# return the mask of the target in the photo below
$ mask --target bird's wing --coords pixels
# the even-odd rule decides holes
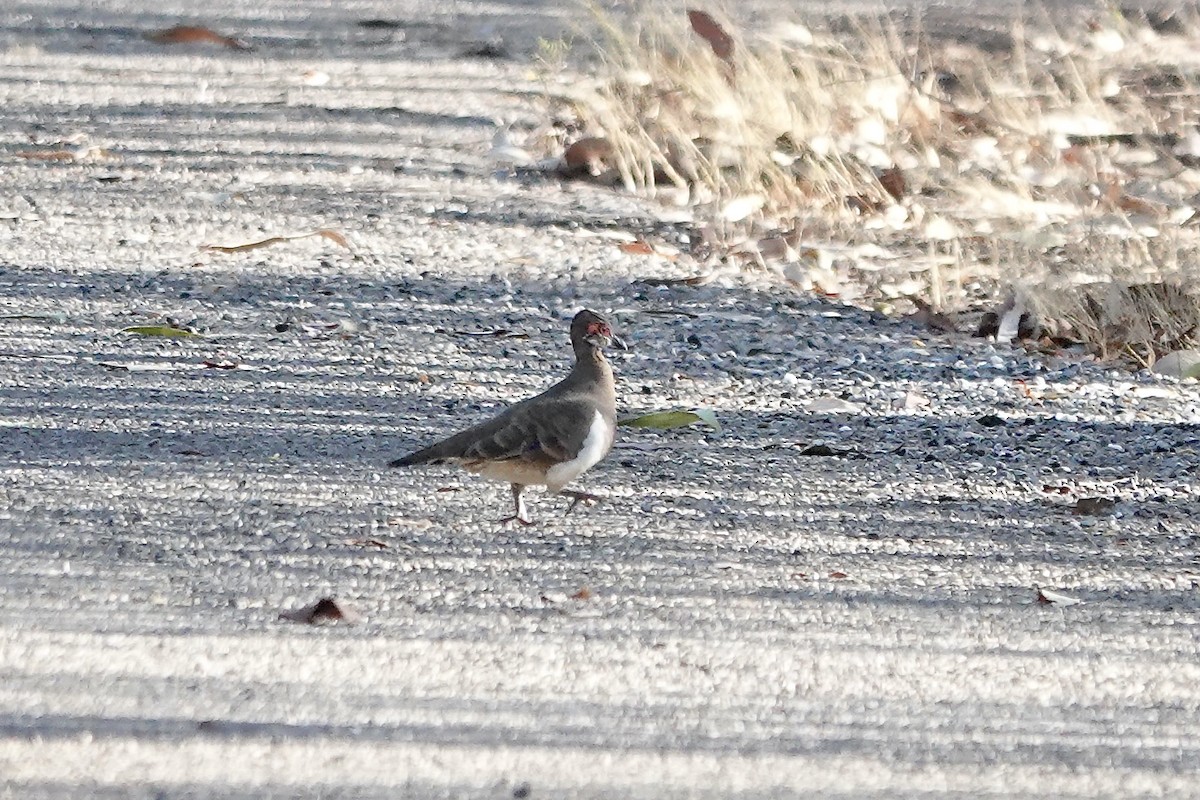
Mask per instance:
[[[596,410],[587,401],[577,397],[541,397],[538,402],[518,404],[499,416],[415,453],[392,462],[393,467],[446,460],[465,461],[498,461],[519,458],[527,458],[558,463],[571,460],[577,455],[590,429]]]

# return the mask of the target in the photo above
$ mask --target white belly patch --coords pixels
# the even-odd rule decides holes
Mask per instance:
[[[611,444],[612,434],[610,427],[598,410],[589,431],[578,454],[574,459],[553,466],[546,474],[546,484],[549,491],[558,492],[569,483],[577,478],[604,458]]]

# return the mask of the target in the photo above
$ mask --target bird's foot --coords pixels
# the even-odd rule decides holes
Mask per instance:
[[[522,516],[515,514],[498,520],[498,524],[507,524],[512,522],[516,522],[523,526],[529,526],[534,524],[532,520]]]
[[[590,506],[601,501],[603,498],[599,496],[584,492],[563,490],[560,494],[573,499],[565,513],[570,514],[580,502]]]

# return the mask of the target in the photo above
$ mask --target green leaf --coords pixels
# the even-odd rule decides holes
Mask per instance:
[[[167,326],[131,326],[123,329],[119,332],[147,336],[157,336],[175,338],[200,337],[200,334],[195,333],[179,328]]]
[[[685,426],[698,422],[702,423],[718,432],[722,429],[714,412],[704,409],[693,410],[678,410],[655,412],[635,417],[627,417],[619,420],[618,425],[639,428],[648,428],[660,430],[667,430]]]

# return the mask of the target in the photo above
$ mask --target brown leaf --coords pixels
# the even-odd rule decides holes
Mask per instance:
[[[907,184],[902,170],[898,167],[894,166],[885,170],[880,174],[878,179],[883,188],[896,200],[901,201],[907,192]]]
[[[237,50],[246,51],[251,50],[250,46],[238,39],[221,35],[206,27],[182,25],[148,34],[146,38],[150,41],[160,44],[212,44]]]
[[[323,597],[314,604],[298,609],[280,613],[279,618],[292,621],[310,624],[332,623],[341,620],[351,625],[361,620],[359,615],[347,607],[344,602],[340,602],[331,597]]]
[[[705,11],[690,9],[687,13],[693,31],[707,41],[717,57],[725,61],[730,61],[734,48],[734,42],[731,36]]]
[[[65,148],[57,149],[18,151],[16,156],[29,160],[88,162],[109,160],[117,157],[111,152],[97,146],[85,146],[69,149]]]
[[[585,137],[576,141],[567,147],[563,155],[563,161],[567,173],[573,175],[587,173],[594,177],[599,175],[606,169],[613,154],[613,147],[610,141],[602,137]]]
[[[374,548],[379,549],[386,549],[391,548],[389,544],[382,540],[374,538],[354,538],[346,540],[346,544],[353,546]]]
[[[849,577],[846,573],[839,571],[829,572],[829,577],[833,579],[845,579]]]
[[[917,310],[908,317],[917,324],[937,332],[950,333],[957,332],[957,325],[955,319],[951,316],[935,310],[932,305],[917,296],[909,296],[910,301],[917,306]]]
[[[261,240],[235,245],[204,245],[199,249],[203,252],[236,253],[249,251],[286,242],[313,237],[319,237],[327,239],[347,249],[354,251],[349,242],[343,234],[330,229],[319,229],[301,234],[276,236]]]
[[[651,245],[641,239],[635,241],[621,243],[619,246],[620,251],[627,254],[638,255],[652,255],[656,252]]]
[[[591,599],[594,595],[588,587],[582,587],[574,594],[570,595],[570,599],[583,601]]]
[[[32,160],[61,161],[71,161],[75,160],[75,155],[72,151],[63,149],[64,150],[48,150],[26,151],[19,151],[16,155],[21,158]]]
[[[205,359],[202,363],[205,368],[215,369],[234,370],[239,367],[239,363],[235,361],[227,359]]]

